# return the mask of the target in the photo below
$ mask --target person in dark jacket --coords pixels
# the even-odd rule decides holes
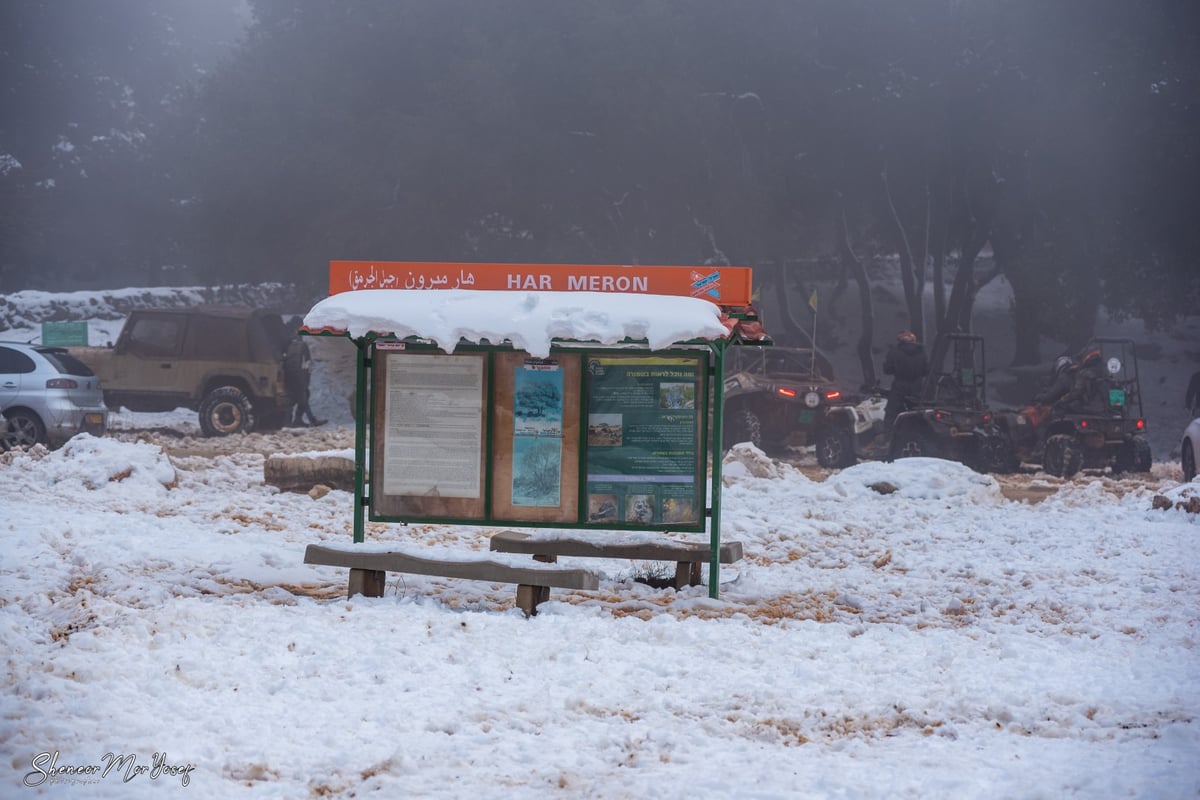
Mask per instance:
[[[285,390],[294,406],[294,410],[287,421],[295,427],[324,425],[326,421],[316,418],[309,404],[309,388],[311,373],[311,354],[307,345],[298,334],[294,334],[287,344],[283,359]],[[292,319],[289,325],[294,331],[300,327],[302,320],[297,316]],[[307,416],[308,423],[304,421]]]
[[[1075,375],[1079,368],[1074,359],[1065,355],[1059,357],[1055,362],[1051,383],[1034,397],[1034,402],[1039,405],[1052,406],[1070,392],[1074,384]]]
[[[929,370],[927,357],[924,350],[913,333],[909,331],[902,331],[896,337],[897,341],[887,352],[883,365],[884,374],[893,376],[893,381],[888,394],[885,416],[885,429],[890,433],[897,416],[911,406],[910,398],[919,397],[923,381]]]
[[[1076,373],[1079,369],[1079,364],[1074,358],[1064,355],[1056,359],[1049,383],[1034,396],[1032,404],[1022,409],[1022,411],[1034,430],[1052,413],[1056,404],[1070,393],[1075,384]]]
[[[1100,413],[1103,409],[1103,401],[1100,395],[1100,386],[1105,377],[1105,373],[1101,350],[1092,348],[1081,356],[1079,369],[1075,371],[1071,389],[1057,401],[1056,406],[1071,413]]]
[[[1197,371],[1191,376],[1186,393],[1185,404],[1189,409],[1193,416],[1200,416],[1200,371]]]

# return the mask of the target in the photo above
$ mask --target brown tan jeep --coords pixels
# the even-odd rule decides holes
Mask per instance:
[[[286,330],[279,314],[248,307],[200,306],[182,309],[134,310],[124,325],[114,347],[69,348],[100,377],[105,403],[111,408],[124,407],[132,411],[156,412],[185,407],[198,411],[200,428],[208,437],[280,427],[291,403],[285,392],[281,357],[291,332]]]

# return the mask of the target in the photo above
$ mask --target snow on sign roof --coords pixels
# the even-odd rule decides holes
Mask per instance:
[[[310,331],[330,330],[359,338],[371,333],[428,338],[449,353],[463,340],[474,343],[484,340],[494,343],[510,342],[513,347],[541,358],[549,355],[552,340],[594,341],[612,345],[625,339],[646,340],[651,349],[664,349],[678,342],[718,339],[730,334],[719,306],[700,298],[662,295],[540,291],[534,292],[447,289],[438,291],[378,289],[337,293],[317,303],[304,318],[304,326]]]

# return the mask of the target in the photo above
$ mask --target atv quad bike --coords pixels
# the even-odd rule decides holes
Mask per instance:
[[[875,387],[867,397],[852,405],[830,406],[815,424],[811,438],[819,465],[828,468],[842,468],[854,465],[860,459],[879,459],[886,455],[884,436],[885,424],[886,398],[881,388]]]
[[[1087,349],[1100,349],[1105,376],[1098,381],[1090,398],[1086,398],[1081,407],[1067,408],[1056,406],[1036,425],[1035,407],[997,414],[997,424],[1006,434],[1022,462],[1039,465],[1049,474],[1059,477],[1071,477],[1082,469],[1102,469],[1110,467],[1114,475],[1126,472],[1149,472],[1152,462],[1151,448],[1147,440],[1134,342],[1128,339],[1103,338],[1094,340]]]
[[[938,336],[930,360],[931,370],[925,381],[922,395],[916,399],[914,407],[898,415],[894,424],[888,454],[891,459],[917,456],[936,457],[959,461],[981,472],[1007,472],[1016,468],[1018,463],[1011,441],[997,425],[986,401],[986,364],[983,338],[975,335],[952,333]]]
[[[789,447],[811,445],[814,426],[829,409],[846,403],[847,399],[833,378],[833,370],[827,359],[809,349],[751,346],[731,348],[725,371],[724,394],[724,425],[723,446],[727,449],[736,443],[749,441],[769,455],[784,455]]]

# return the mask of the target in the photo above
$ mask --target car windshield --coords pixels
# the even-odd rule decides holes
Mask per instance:
[[[92,370],[75,357],[61,350],[44,349],[38,350],[39,354],[52,364],[60,374],[87,377],[94,375]]]

